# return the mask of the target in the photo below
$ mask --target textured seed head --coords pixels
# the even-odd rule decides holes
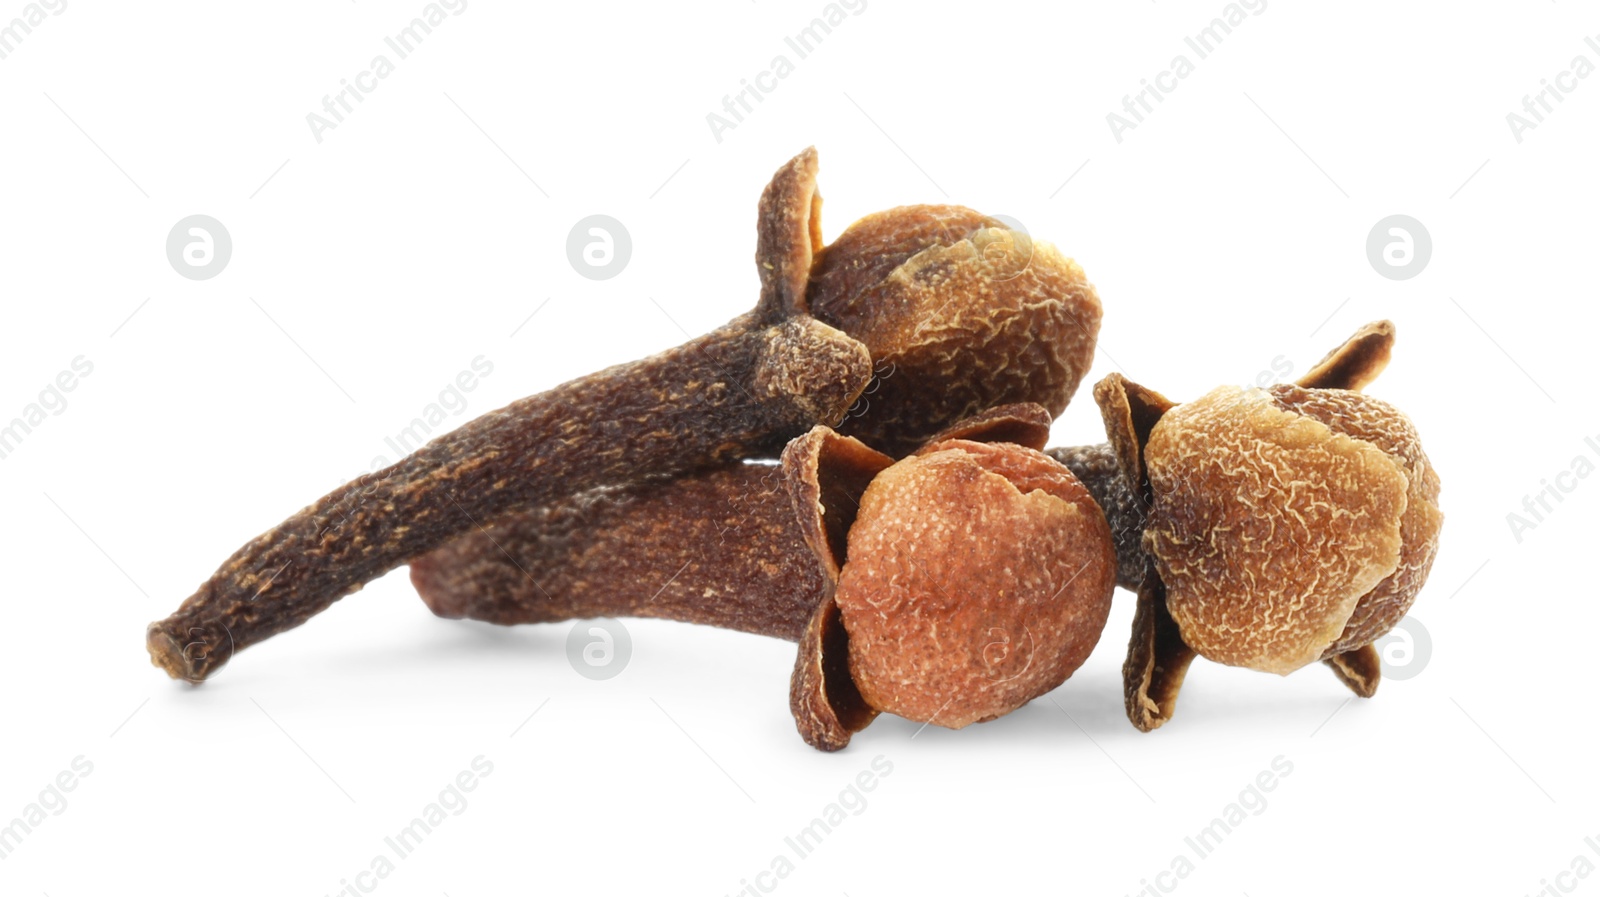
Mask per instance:
[[[988,444],[955,439],[938,443],[878,474],[864,494],[852,529],[836,599],[849,640],[849,671],[862,698],[874,709],[954,728],[997,717],[1058,686],[1085,660],[1099,638],[1109,611],[1117,567],[1109,529],[1098,506],[1068,469],[1039,451],[1011,444]]]
[[[1356,392],[1339,389],[1308,389],[1285,385],[1266,390],[1223,387],[1165,413],[1153,427],[1144,454],[1154,504],[1144,538],[1166,588],[1168,608],[1187,645],[1209,660],[1281,674],[1373,641],[1404,616],[1431,567],[1442,519],[1437,503],[1439,484],[1410,421],[1391,405]]]
[[[897,208],[864,217],[821,251],[813,266],[806,293],[812,315],[865,343],[877,368],[877,379],[858,409],[837,428],[893,455],[902,454],[958,419],[998,404],[1033,401],[1059,416],[1091,364],[1102,313],[1100,302],[1080,267],[1051,246],[1001,222],[960,206],[918,205]]]

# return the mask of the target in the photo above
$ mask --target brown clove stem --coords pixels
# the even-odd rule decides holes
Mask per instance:
[[[411,561],[411,579],[432,611],[442,617],[475,619],[500,624],[532,623],[601,616],[653,617],[706,624],[798,642],[828,583],[809,548],[776,464],[741,464],[678,478],[582,496],[515,516]]]
[[[474,420],[387,468],[339,488],[240,549],[175,614],[150,626],[146,640],[154,661],[175,677],[201,681],[238,650],[297,625],[406,560],[511,512],[556,501],[575,492],[781,449],[786,440],[820,420],[840,417],[870,377],[870,362],[855,341],[806,318],[761,327],[748,315],[670,352],[579,379]]]
[[[1069,468],[1084,485],[1104,513],[1112,533],[1118,564],[1117,584],[1128,590],[1136,590],[1143,575],[1146,559],[1142,544],[1148,509],[1144,501],[1130,486],[1109,443],[1095,445],[1051,448],[1046,453]]]

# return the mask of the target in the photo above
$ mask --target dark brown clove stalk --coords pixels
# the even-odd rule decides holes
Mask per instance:
[[[859,432],[889,441],[900,431],[928,433],[964,414],[1002,401],[1038,401],[1058,414],[1090,363],[1101,308],[1081,269],[1045,244],[1012,238],[1001,223],[958,207],[906,207],[864,219],[826,250],[821,243],[815,152],[809,149],[778,171],[760,199],[757,262],[762,292],[756,310],[675,350],[585,377],[476,419],[389,467],[337,489],[239,550],[173,615],[148,627],[147,642],[153,661],[175,677],[201,682],[239,650],[303,622],[386,571],[498,518],[578,494],[748,458],[775,456],[790,439],[815,424],[851,419]],[[877,363],[881,380],[900,378],[873,406],[851,410]],[[810,312],[813,303],[866,344]],[[824,285],[812,285],[813,267],[824,273]]]
[[[674,478],[586,494],[505,519],[410,561],[411,580],[436,615],[509,625],[597,617],[652,617],[696,623],[798,641],[825,587],[825,577],[809,553],[778,465],[743,463]]]
[[[410,558],[505,514],[582,491],[755,455],[770,455],[815,423],[840,419],[870,380],[872,360],[862,344],[809,316],[804,294],[813,255],[820,246],[815,152],[810,149],[778,171],[762,196],[758,226],[758,266],[762,289],[757,308],[711,333],[665,353],[586,376],[473,420],[379,472],[344,485],[238,550],[175,614],[148,627],[147,642],[153,661],[175,678],[202,681],[237,651],[295,626]]]
[[[1049,448],[1046,453],[1072,471],[1102,509],[1111,531],[1118,563],[1117,584],[1125,589],[1137,590],[1144,573],[1146,557],[1142,544],[1148,508],[1123,475],[1113,447],[1108,442],[1095,445]]]
[[[746,464],[579,498],[517,516],[412,561],[412,580],[435,614],[507,624],[602,616],[656,617],[719,626],[801,642],[790,703],[801,733],[816,748],[839,749],[879,711],[953,727],[996,717],[1061,683],[1093,648],[1108,609],[1115,570],[1109,532],[1096,506],[1068,469],[1036,450],[1048,436],[1049,414],[1039,406],[1008,406],[955,426],[899,463],[822,427],[791,444],[780,467]]]

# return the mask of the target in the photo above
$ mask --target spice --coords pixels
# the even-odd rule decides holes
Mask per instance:
[[[177,612],[146,630],[152,661],[175,677],[200,682],[241,649],[295,626],[411,558],[503,516],[582,493],[752,457],[770,457],[814,424],[840,421],[849,413],[868,430],[876,417],[921,430],[941,426],[989,396],[1064,404],[1063,385],[1082,376],[1099,318],[1099,302],[1078,268],[1039,243],[1020,265],[971,248],[1003,242],[998,223],[961,209],[933,217],[924,206],[874,215],[872,233],[906,258],[885,271],[879,259],[855,259],[880,243],[852,241],[828,249],[827,271],[857,272],[812,289],[810,273],[822,247],[814,150],[807,150],[778,171],[761,196],[757,226],[760,297],[755,310],[674,350],[584,377],[477,418],[382,470],[341,487],[239,549]],[[810,302],[850,311],[842,325],[876,335],[878,315],[889,316],[912,357],[937,356],[941,366],[920,370],[917,384],[906,373],[869,408],[849,412],[874,374],[868,347],[808,312]],[[961,385],[1020,358],[1050,374],[999,379],[975,389]],[[1089,347],[1060,324],[1070,318],[1088,327]],[[857,298],[875,287],[869,268],[896,286]],[[894,365],[898,348],[877,362]],[[998,332],[975,325],[990,318]]]
[[[1109,612],[1115,576],[1115,558],[1106,521],[1088,493],[1067,468],[1041,452],[1015,445],[950,440],[935,443],[883,472],[868,487],[849,535],[849,549],[835,597],[849,641],[849,669],[866,703],[875,709],[954,728],[995,718],[1056,687],[1085,661],[1099,638]]]
[[[1087,658],[1106,622],[1116,561],[1103,516],[1071,472],[1039,451],[1048,435],[1049,413],[1039,406],[1009,406],[951,427],[900,463],[823,426],[790,443],[779,467],[745,464],[570,501],[504,522],[412,561],[412,579],[426,602],[439,615],[514,624],[601,615],[638,615],[706,623],[800,641],[790,703],[803,738],[820,749],[840,749],[880,711],[954,728],[1000,716],[1057,686]]]
[[[573,381],[475,419],[364,480],[344,485],[242,548],[170,618],[150,625],[147,640],[154,662],[174,676],[201,681],[234,652],[301,622],[406,560],[497,516],[589,488],[774,450],[816,422],[841,416],[869,380],[871,361],[861,344],[804,313],[804,285],[815,245],[815,153],[806,152],[779,171],[763,195],[757,230],[762,293],[756,309],[705,336],[665,353]]]
[[[1374,694],[1381,674],[1374,642],[1405,616],[1432,567],[1442,520],[1438,507],[1439,483],[1410,421],[1394,407],[1357,391],[1377,377],[1388,360],[1395,330],[1388,321],[1368,325],[1311,370],[1298,384],[1259,389],[1225,387],[1181,405],[1113,374],[1094,391],[1125,477],[1149,507],[1141,543],[1146,564],[1124,673],[1127,713],[1136,727],[1148,732],[1170,719],[1187,668],[1197,654],[1217,662],[1285,675],[1320,659],[1360,697]]]
[[[863,341],[883,376],[869,390],[870,413],[850,416],[835,428],[895,457],[910,451],[952,422],[999,405],[1028,401],[1044,406],[1053,418],[1061,414],[1091,364],[1101,320],[1101,303],[1079,267],[1048,244],[992,218],[962,207],[929,205],[869,215],[854,224],[817,256],[808,287],[809,306],[816,318]]]
[[[1187,667],[1195,656],[1282,673],[1321,659],[1358,695],[1373,695],[1381,674],[1373,643],[1405,615],[1430,570],[1439,532],[1438,481],[1408,420],[1390,405],[1359,393],[1388,363],[1395,329],[1382,321],[1363,328],[1293,385],[1263,390],[1223,389],[1183,406],[1114,374],[1096,388],[1111,443],[1049,450],[1049,455],[1069,468],[1104,513],[1117,553],[1116,581],[1139,594],[1124,676],[1129,719],[1146,732],[1169,719]],[[771,468],[744,466],[553,508],[462,540],[414,562],[412,576],[425,600],[441,615],[517,623],[594,613],[661,615],[721,624],[744,595],[758,595],[761,608],[783,607],[782,626],[765,632],[792,639],[809,600],[782,601],[823,587],[817,575],[774,563],[790,550],[722,555],[719,542],[702,566],[691,540],[709,541],[709,532],[762,532],[748,508],[769,506],[779,483]],[[857,670],[870,665],[839,608],[856,604],[846,592],[811,616],[794,682],[796,714],[812,743],[839,746],[892,698],[858,686]],[[811,435],[789,449],[820,456],[798,470],[831,470],[817,481],[856,483],[820,505],[836,512],[813,526],[826,573],[851,536],[849,510],[864,478],[890,482],[875,466],[843,451],[851,442]],[[999,409],[972,429],[994,438],[1008,423],[1016,428],[1003,441],[1042,446],[1048,414],[1031,424],[1013,409]],[[652,531],[682,533],[683,553],[659,553],[656,542],[636,537],[645,520],[661,523]],[[611,574],[613,558],[671,558],[642,575]],[[610,603],[575,607],[560,604],[576,576],[587,600],[608,595]],[[665,595],[694,607],[699,616],[657,613],[648,606]],[[885,627],[914,646],[927,629]],[[675,497],[724,491],[727,497],[703,504]],[[719,572],[755,568],[762,575],[733,574],[718,582]],[[636,555],[618,548],[636,544],[651,546]],[[956,427],[935,440],[964,437]],[[907,714],[930,713],[908,701]]]

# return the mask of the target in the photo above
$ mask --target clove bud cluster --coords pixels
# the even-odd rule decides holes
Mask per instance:
[[[1167,721],[1193,657],[1283,674],[1320,659],[1359,695],[1371,696],[1380,674],[1372,643],[1401,619],[1423,584],[1437,549],[1439,484],[1412,424],[1392,406],[1359,392],[1388,362],[1394,327],[1383,321],[1361,330],[1293,386],[1219,390],[1179,405],[1114,373],[1095,387],[1109,442],[1045,450],[1051,423],[1065,408],[1091,365],[1103,309],[1082,268],[1046,243],[968,208],[946,205],[906,206],[867,216],[823,244],[815,151],[808,149],[776,172],[758,201],[756,307],[677,349],[586,376],[476,418],[369,477],[342,486],[241,547],[176,612],[146,629],[151,660],[174,677],[200,683],[242,649],[302,623],[381,574],[408,563],[415,588],[437,615],[515,625],[612,614],[657,617],[726,627],[797,642],[789,705],[802,738],[817,748],[837,751],[881,712],[952,728],[995,719],[1060,686],[1095,649],[1119,583],[1139,596],[1123,679],[1129,719],[1145,732]]]

